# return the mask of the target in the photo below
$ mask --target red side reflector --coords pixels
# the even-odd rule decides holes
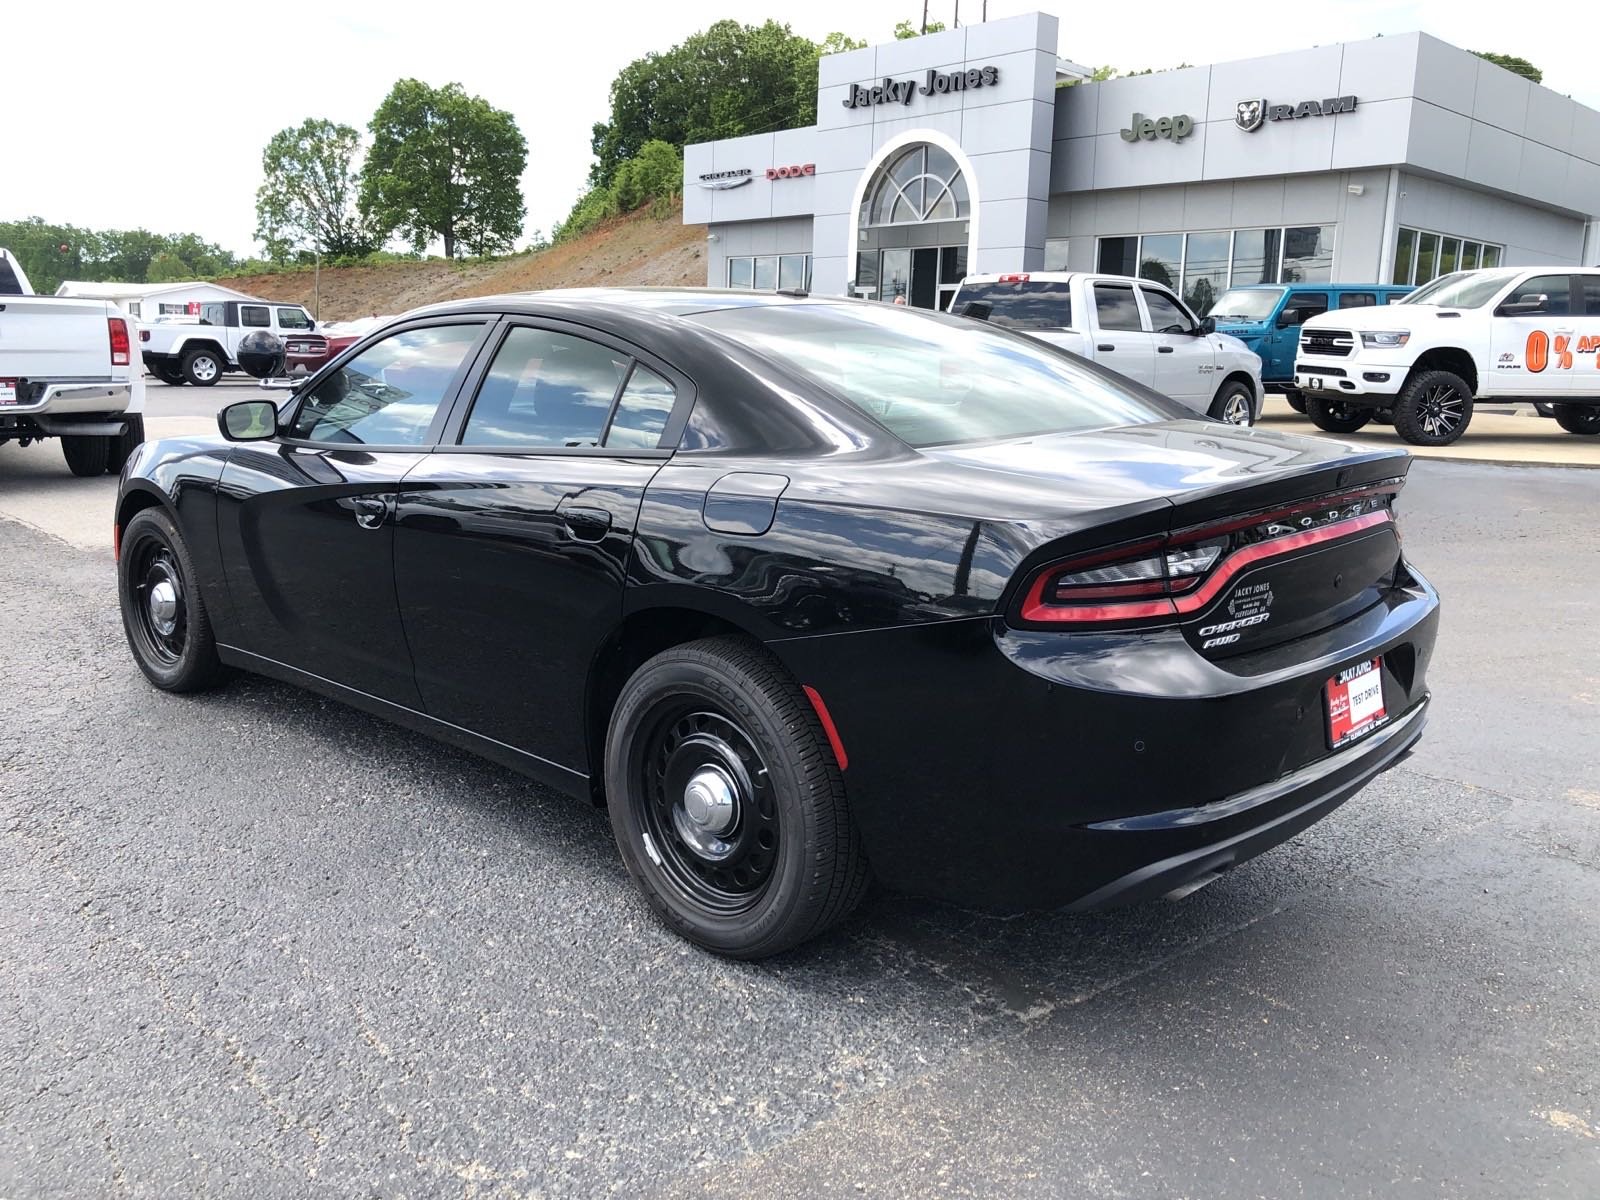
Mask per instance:
[[[820,721],[834,753],[841,773],[848,768],[848,758],[833,720],[820,694],[811,685],[803,685],[803,690],[811,703]]]
[[[119,523],[114,522],[114,534],[113,553],[114,561],[120,561],[120,544],[122,531]]]
[[[1015,283],[1028,282],[1030,278],[1029,274],[1024,273],[1022,274],[1003,274],[998,277],[998,282],[1003,283]]]
[[[130,362],[130,338],[126,320],[120,317],[109,317],[108,327],[112,366],[127,366]]]

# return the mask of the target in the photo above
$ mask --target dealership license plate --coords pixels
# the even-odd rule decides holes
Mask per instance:
[[[0,381],[0,406],[16,405],[18,403],[16,386],[12,380]]]
[[[1342,671],[1327,683],[1326,689],[1330,748],[1337,749],[1370,733],[1387,722],[1388,718],[1384,705],[1382,683],[1381,658],[1373,658]]]
[[[1305,385],[1306,389],[1311,390],[1323,390],[1325,386],[1323,378],[1315,376],[1308,376]]]

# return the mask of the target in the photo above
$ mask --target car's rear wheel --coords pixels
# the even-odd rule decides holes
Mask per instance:
[[[1297,390],[1287,390],[1285,394],[1286,401],[1294,411],[1303,415],[1307,413],[1307,407],[1304,392]]]
[[[64,458],[72,474],[81,477],[97,476],[106,473],[112,439],[98,435],[67,435],[60,438]]]
[[[141,670],[155,686],[176,693],[211,688],[225,677],[191,558],[176,525],[163,509],[149,508],[138,512],[122,531],[118,564],[119,603],[127,640]]]
[[[674,647],[646,662],[624,686],[611,719],[605,753],[605,780],[611,824],[625,864],[660,917],[674,930],[702,947],[731,957],[757,959],[777,954],[825,931],[857,904],[868,879],[867,865],[849,814],[840,770],[821,724],[802,690],[762,648],[736,638],[718,637]]]
[[[1570,433],[1582,435],[1600,434],[1600,406],[1583,406],[1568,404],[1553,405],[1555,419],[1561,428]]]
[[[179,386],[186,382],[181,368],[169,364],[161,363],[154,365],[150,368],[152,374],[160,381],[171,386]]]
[[[1473,410],[1472,390],[1460,376],[1444,370],[1427,370],[1418,373],[1408,381],[1396,399],[1393,409],[1395,430],[1407,443],[1429,446],[1445,446],[1457,440],[1470,424]]]
[[[1212,418],[1232,424],[1248,426],[1253,424],[1255,419],[1253,390],[1237,380],[1223,383],[1210,407],[1209,414]]]
[[[108,439],[109,447],[105,472],[112,474],[119,473],[130,455],[145,439],[144,423],[140,414],[135,414],[126,418],[124,434]]]
[[[1319,397],[1306,397],[1306,414],[1318,428],[1331,433],[1347,434],[1360,430],[1372,419],[1373,409],[1359,408],[1342,399],[1326,399]]]
[[[208,387],[217,383],[223,372],[223,364],[220,356],[214,351],[206,349],[191,351],[184,359],[182,369],[185,380],[195,386]]]

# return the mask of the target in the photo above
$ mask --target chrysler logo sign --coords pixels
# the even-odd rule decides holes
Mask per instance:
[[[753,177],[753,170],[748,168],[704,173],[698,176],[698,185],[709,190],[724,190],[750,183]]]
[[[1357,98],[1354,94],[1322,100],[1308,100],[1293,104],[1281,104],[1269,105],[1265,99],[1252,99],[1239,102],[1236,106],[1235,123],[1242,131],[1253,132],[1266,121],[1278,121],[1351,112],[1357,107]]]

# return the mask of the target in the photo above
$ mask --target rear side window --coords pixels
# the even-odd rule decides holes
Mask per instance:
[[[965,284],[961,287],[955,306],[955,314],[985,319],[1000,327],[1024,330],[1040,330],[1070,327],[1072,322],[1071,301],[1071,285],[1066,282],[1027,282],[1010,283],[996,282]]]
[[[291,428],[291,437],[339,445],[410,446],[423,445],[437,412],[483,330],[479,324],[426,327],[397,333],[377,342],[323,379],[300,406]]]
[[[1317,292],[1295,292],[1290,294],[1278,319],[1278,325],[1282,327],[1299,326],[1312,317],[1327,312],[1329,305],[1327,293]]]
[[[240,324],[244,327],[271,327],[269,310],[266,306],[240,305]]]
[[[1340,309],[1374,306],[1378,305],[1375,293],[1365,292],[1346,292],[1339,295],[1338,305]]]
[[[585,339],[550,330],[516,326],[506,335],[480,387],[461,438],[461,445],[488,447],[579,448],[599,446],[612,405],[630,365],[630,355]]]
[[[206,325],[221,326],[225,324],[224,306],[219,303],[201,304],[199,324]]]
[[[658,447],[676,400],[676,390],[670,382],[641,364],[636,363],[618,401],[604,440],[604,445],[609,448],[653,449]]]
[[[1586,276],[1581,277],[1585,314],[1592,316],[1600,316],[1600,276]]]
[[[1097,321],[1100,328],[1113,330],[1142,331],[1143,325],[1131,285],[1095,284],[1093,290]]]

